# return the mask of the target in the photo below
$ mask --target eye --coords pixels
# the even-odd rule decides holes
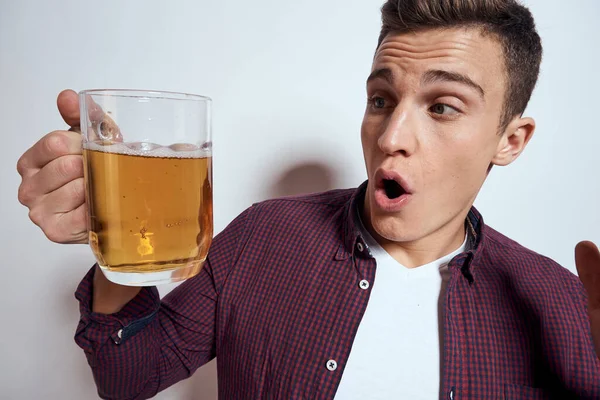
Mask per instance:
[[[385,98],[378,96],[374,96],[368,99],[368,104],[374,109],[380,110],[388,107],[388,103]]]
[[[442,115],[454,115],[459,113],[459,111],[453,107],[450,106],[446,104],[438,103],[430,107],[430,111],[435,114]]]
[[[373,103],[374,107],[380,109],[385,108],[386,104],[386,102],[384,98],[380,97],[377,97],[373,99]]]

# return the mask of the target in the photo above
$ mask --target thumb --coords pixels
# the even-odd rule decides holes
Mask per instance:
[[[70,89],[61,91],[56,100],[56,104],[58,107],[58,111],[62,117],[69,126],[79,126],[79,97],[76,92]]]
[[[597,356],[600,358],[600,251],[592,242],[580,242],[575,249],[576,266],[581,280],[588,294],[588,311],[591,329],[592,337]]]
[[[593,310],[600,309],[600,252],[594,243],[585,241],[578,244],[575,249],[575,257],[576,265],[580,280],[581,280],[588,294],[590,308]]]

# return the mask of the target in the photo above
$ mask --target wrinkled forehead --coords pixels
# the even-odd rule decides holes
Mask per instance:
[[[504,64],[504,60],[501,43],[492,35],[485,34],[478,28],[471,28],[461,27],[444,29],[429,29],[402,33],[392,32],[386,36],[377,50],[373,64],[372,71],[384,68],[391,68],[398,77],[417,81],[430,70],[439,70],[457,73],[467,76],[482,87],[486,92],[492,93],[499,90],[503,94],[506,74]]]

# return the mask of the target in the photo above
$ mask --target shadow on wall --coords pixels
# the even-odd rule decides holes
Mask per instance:
[[[336,174],[333,168],[321,162],[306,162],[292,166],[282,173],[278,179],[272,184],[267,194],[271,198],[291,196],[319,192],[335,189],[337,189]]]

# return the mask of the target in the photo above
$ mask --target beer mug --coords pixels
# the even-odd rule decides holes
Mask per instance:
[[[101,270],[110,281],[123,285],[136,286],[156,285],[184,280],[197,274],[205,261],[213,235],[212,184],[211,99],[203,96],[168,92],[121,90],[87,90],[79,93],[89,237],[89,243]]]

